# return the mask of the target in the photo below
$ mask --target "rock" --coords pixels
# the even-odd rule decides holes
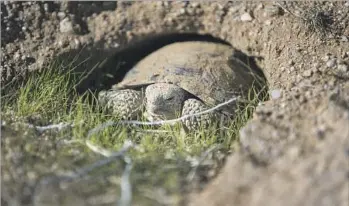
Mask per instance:
[[[240,20],[246,22],[244,21],[248,21],[248,22],[253,20],[253,18],[250,13],[247,12],[245,13],[240,16]]]
[[[60,23],[60,32],[63,33],[74,33],[73,23],[67,18],[64,18]]]
[[[295,70],[295,67],[293,66],[289,68],[288,73],[289,74]]]
[[[266,25],[271,25],[272,23],[272,21],[271,20],[267,20],[263,23]]]
[[[336,66],[336,59],[332,58],[333,59],[329,59],[326,63],[326,66],[329,68],[334,68],[332,67]]]
[[[348,71],[348,66],[344,64],[339,64],[337,68],[339,71],[344,73]]]
[[[321,59],[324,61],[329,61],[331,57],[328,53],[327,55],[326,55]]]
[[[277,99],[281,97],[282,91],[279,89],[273,89],[275,90],[271,90],[270,93],[271,97],[273,100]]]
[[[281,11],[279,7],[277,6],[272,5],[265,7],[265,9],[264,16],[267,17],[272,17],[277,16],[281,14]]]
[[[65,12],[58,12],[57,16],[61,19],[64,19],[66,16]]]
[[[192,2],[191,5],[193,8],[196,8],[200,6],[200,3],[196,2]]]
[[[179,15],[180,14],[182,15],[186,13],[186,9],[185,8],[181,8],[179,11]]]
[[[15,60],[19,60],[21,55],[20,54],[18,51],[16,53],[15,51],[14,58]]]
[[[312,74],[312,70],[307,70],[303,72],[303,76],[306,77],[310,77]]]
[[[78,47],[80,47],[81,44],[79,39],[75,38],[74,41],[75,45]]]

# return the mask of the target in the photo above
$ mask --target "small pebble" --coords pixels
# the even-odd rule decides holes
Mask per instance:
[[[58,44],[60,47],[65,47],[70,43],[65,39],[61,40],[60,41],[59,39]]]
[[[188,14],[191,15],[195,15],[195,10],[191,8],[188,8],[187,11]]]
[[[330,60],[330,55],[327,54],[327,55],[322,58],[324,60],[322,61],[326,61]]]
[[[14,55],[14,59],[17,60],[20,58],[20,53],[18,52],[17,51]]]
[[[71,21],[67,18],[64,18],[60,23],[60,32],[63,33],[73,33],[73,25]]]
[[[265,25],[271,25],[272,23],[272,21],[271,20],[267,20],[263,23],[265,23]]]
[[[58,12],[57,16],[62,19],[64,19],[66,16],[67,15],[63,12]]]
[[[273,100],[277,99],[281,97],[281,90],[279,89],[273,89],[275,90],[271,90],[270,93],[271,97]]]
[[[45,3],[44,6],[44,10],[47,12],[51,11],[50,10],[48,3]]]
[[[334,68],[332,67],[336,66],[336,59],[331,59],[326,62],[326,66],[329,68]]]
[[[239,7],[235,7],[233,6],[229,8],[229,13],[233,14],[234,13],[238,12],[239,11]]]
[[[312,74],[312,70],[307,70],[303,72],[303,76],[306,77],[310,77]]]
[[[242,14],[240,18],[241,21],[252,21],[253,19],[254,18],[250,15],[251,14],[247,12],[243,14]]]
[[[77,40],[75,37],[74,41],[76,45],[76,46],[80,46],[80,42],[78,38]]]
[[[315,68],[312,68],[312,72],[315,73],[319,72],[319,69],[317,67],[313,67]]]
[[[191,5],[193,8],[196,8],[200,6],[200,3],[196,2],[192,2]]]
[[[339,71],[344,73],[348,71],[348,66],[344,64],[339,64],[337,68]]]
[[[279,7],[277,6],[267,6],[265,9],[265,10],[264,16],[267,17],[272,17],[280,15],[281,11]]]
[[[113,46],[115,48],[119,47],[120,45],[118,43],[114,43]]]
[[[185,14],[186,13],[186,9],[185,8],[181,8],[179,12],[181,14]]]
[[[315,69],[319,69],[320,68],[320,64],[318,63],[314,63],[313,66]]]
[[[344,42],[348,42],[348,40],[349,42],[348,37],[343,35],[341,38],[341,41]]]

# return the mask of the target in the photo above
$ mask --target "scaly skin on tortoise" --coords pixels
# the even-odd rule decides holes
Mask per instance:
[[[230,46],[224,44],[204,42],[181,42],[168,45],[150,54],[139,62],[129,71],[121,82],[115,85],[112,90],[100,92],[100,101],[103,102],[116,113],[125,118],[135,118],[145,108],[149,120],[172,119],[182,115],[197,113],[217,104],[224,102],[245,92],[250,88],[254,80],[254,75],[249,68],[238,60],[231,57],[234,53],[235,49]],[[206,114],[199,117],[192,117],[182,122],[189,128],[195,129],[200,125],[202,121],[207,122],[217,114]],[[235,103],[222,108],[222,111],[227,114],[234,115]]]

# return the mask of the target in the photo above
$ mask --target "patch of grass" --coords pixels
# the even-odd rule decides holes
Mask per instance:
[[[332,15],[328,12],[324,11],[324,10],[321,6],[322,2],[307,2],[308,4],[306,7],[305,5],[298,9],[299,13],[298,15],[296,12],[292,12],[290,8],[293,3],[299,3],[297,2],[290,2],[283,1],[285,2],[277,2],[276,4],[286,11],[300,19],[301,19],[304,25],[310,33],[317,33],[321,38],[325,38],[327,34],[332,33],[332,29],[333,19]]]
[[[60,119],[58,118],[64,114],[64,108],[68,108],[69,80],[69,75],[62,75],[51,70],[47,70],[46,72],[34,73],[30,74],[27,80],[17,85],[12,84],[4,86],[2,93],[6,93],[2,97],[2,111],[11,110],[17,115],[23,117],[36,116],[40,116],[41,120],[48,121],[55,119]]]
[[[29,76],[27,80],[16,87],[6,88],[1,92],[7,94],[3,97],[2,112],[12,111],[15,116],[26,117],[34,117],[44,124],[64,122],[73,123],[74,127],[69,131],[69,135],[76,139],[85,139],[89,131],[99,125],[111,120],[117,122],[118,118],[107,114],[105,108],[103,108],[96,102],[96,94],[89,92],[79,95],[74,91],[74,87],[76,76],[69,69],[68,71],[51,68]],[[194,133],[184,134],[180,124],[172,126],[166,125],[162,126],[156,130],[150,126],[134,127],[125,125],[111,126],[91,136],[92,142],[104,147],[112,149],[119,149],[124,144],[125,140],[131,140],[138,145],[137,149],[131,152],[140,157],[156,154],[169,156],[178,155],[185,156],[198,155],[215,144],[220,144],[225,150],[229,150],[231,145],[237,138],[240,127],[243,126],[250,117],[258,101],[255,89],[251,91],[249,103],[238,111],[235,119],[227,126],[223,128],[219,128],[213,125],[208,128],[203,128]]]
[[[184,134],[181,125],[177,124],[172,126],[166,125],[156,128],[149,126],[114,125],[106,128],[92,135],[89,140],[99,146],[112,150],[119,150],[124,144],[127,139],[138,145],[126,154],[132,157],[133,167],[131,175],[132,184],[136,185],[133,190],[133,200],[148,205],[155,205],[145,194],[151,194],[161,188],[161,191],[166,191],[166,197],[176,198],[180,200],[184,193],[193,185],[200,184],[200,188],[212,177],[207,175],[208,171],[217,170],[222,166],[224,154],[231,150],[231,146],[237,143],[240,128],[244,125],[251,116],[259,99],[257,93],[261,90],[256,88],[250,90],[247,103],[238,109],[236,117],[227,125],[221,128],[213,124],[208,128],[202,128],[194,133]],[[101,157],[89,153],[90,149],[81,145],[70,144],[60,148],[61,139],[74,140],[86,140],[91,130],[109,121],[117,122],[118,118],[107,113],[105,109],[97,103],[95,93],[89,91],[80,95],[74,90],[74,86],[79,78],[69,70],[58,70],[54,64],[52,68],[45,69],[41,72],[29,76],[27,80],[21,83],[2,88],[2,114],[9,114],[5,118],[20,117],[34,125],[44,125],[64,122],[73,124],[73,126],[58,133],[52,132],[41,134],[32,129],[29,136],[26,127],[8,140],[12,141],[11,145],[4,141],[8,147],[5,154],[16,148],[20,150],[24,149],[26,157],[21,166],[45,175],[52,172],[52,164],[59,165],[55,170],[60,171],[85,168],[92,159]],[[116,161],[112,163],[94,170],[90,174],[94,178],[87,178],[94,181],[91,185],[99,192],[106,190],[105,177],[114,174],[121,174],[125,163]],[[209,159],[205,164],[197,165],[194,164],[204,159]],[[34,117],[37,121],[31,121]]]

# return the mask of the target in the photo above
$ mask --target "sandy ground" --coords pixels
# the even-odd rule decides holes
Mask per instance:
[[[349,2],[301,2],[284,4],[280,3],[275,4],[264,2],[204,2],[22,2],[1,2],[1,82],[6,83],[20,74],[40,68],[56,58],[67,58],[82,50],[82,57],[90,56],[92,62],[135,39],[151,34],[172,31],[188,31],[200,33],[207,33],[227,41],[237,48],[252,56],[263,57],[257,64],[262,68],[269,83],[271,99],[259,105],[254,116],[240,132],[241,150],[231,155],[218,177],[201,192],[188,196],[187,201],[192,205],[348,205],[349,145],[349,11]]]

